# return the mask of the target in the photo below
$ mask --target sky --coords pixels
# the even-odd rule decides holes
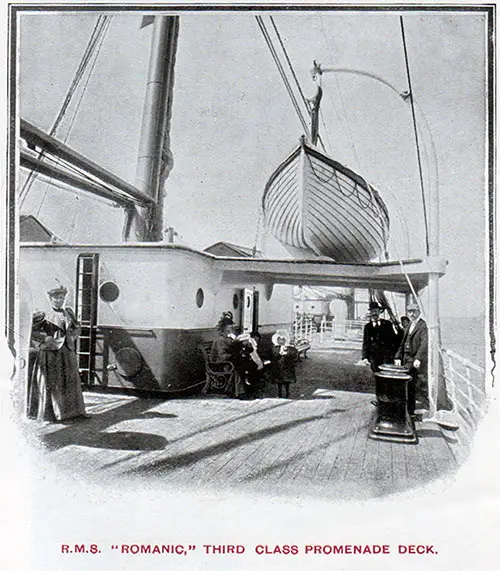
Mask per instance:
[[[261,246],[264,231],[260,207],[264,187],[271,173],[296,145],[303,131],[253,13],[233,11],[214,13],[182,12],[176,61],[171,133],[174,167],[166,183],[165,226],[174,226],[181,243],[200,249],[222,240],[250,247]],[[392,259],[422,257],[425,253],[423,211],[410,104],[396,94],[408,90],[399,11],[304,11],[263,13],[265,25],[272,32],[271,14],[306,97],[313,97],[317,88],[311,77],[313,59],[326,68],[349,69],[352,73],[324,72],[320,132],[330,156],[359,173],[378,189],[389,209],[391,224],[389,248]],[[416,101],[425,190],[438,189],[440,205],[440,254],[449,261],[447,273],[441,280],[441,311],[446,317],[483,315],[485,292],[485,257],[486,15],[478,12],[404,12],[403,16],[413,92]],[[134,183],[152,26],[140,30],[141,14],[115,12],[81,102],[79,91],[56,136],[89,158]],[[19,115],[44,130],[49,130],[57,114],[96,21],[98,13],[24,13],[20,19],[19,80]],[[36,180],[20,212],[34,214],[63,240],[83,243],[115,243],[121,240],[123,212],[101,200],[47,186],[47,181]]]

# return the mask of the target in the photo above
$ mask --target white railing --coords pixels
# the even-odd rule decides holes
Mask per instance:
[[[293,324],[293,336],[295,340],[303,339],[312,340],[313,335],[316,331],[316,325],[311,317],[304,316],[297,316]]]
[[[452,410],[437,410],[434,415],[428,421],[435,422],[445,429],[446,439],[452,447],[453,452],[458,462],[465,461],[469,453],[474,437],[477,426],[485,414],[488,402],[487,395],[485,369],[464,358],[450,350],[440,348],[444,370],[447,392],[452,405]]]
[[[462,357],[451,350],[443,349],[441,351],[443,362],[448,393],[452,403],[454,412],[462,417],[471,428],[474,430],[484,414],[487,402],[485,369]]]
[[[319,338],[321,344],[328,344],[340,341],[362,343],[363,335],[363,328],[367,321],[361,320],[338,320],[334,319],[329,321],[324,318],[323,319],[320,326],[320,333]]]

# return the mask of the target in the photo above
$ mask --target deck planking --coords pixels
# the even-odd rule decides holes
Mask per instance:
[[[79,473],[79,477],[100,478],[152,477],[178,484],[241,488],[248,484],[257,484],[267,489],[282,488],[289,482],[307,485],[308,490],[316,489],[324,491],[329,487],[362,486],[376,497],[387,491],[399,491],[426,483],[458,467],[450,443],[446,441],[439,429],[419,424],[419,445],[401,444],[369,440],[368,433],[373,413],[369,395],[339,391],[333,399],[311,399],[303,400],[267,399],[248,401],[221,399],[151,401],[149,410],[130,406],[135,401],[115,399],[110,402],[104,394],[101,403],[94,404],[99,395],[93,394],[86,406],[93,418],[66,426],[30,424],[40,438],[49,436],[52,444],[47,449],[47,455],[60,469]],[[124,415],[121,407],[128,407],[131,416]],[[115,424],[107,417],[115,413],[117,420]]]
[[[369,371],[341,364],[341,374],[332,375],[325,367],[346,356],[322,350],[297,367],[299,383],[292,387],[291,399],[275,399],[275,386],[262,398],[249,401],[213,396],[163,400],[94,392],[85,394],[86,408],[92,418],[79,422],[60,424],[42,424],[32,421],[24,421],[31,438],[39,439],[45,446],[48,459],[60,469],[91,481],[155,480],[169,485],[221,488],[225,490],[264,490],[270,493],[280,493],[291,489],[298,493],[315,494],[343,499],[377,497],[418,487],[456,470],[464,456],[462,435],[442,430],[434,423],[416,423],[420,443],[413,445],[371,440],[368,435],[375,411],[370,403],[374,398]]]

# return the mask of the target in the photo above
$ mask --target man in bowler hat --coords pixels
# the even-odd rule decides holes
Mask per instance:
[[[392,363],[394,359],[395,347],[397,336],[391,322],[380,317],[384,310],[378,302],[373,301],[369,303],[370,321],[365,325],[363,334],[362,359],[366,364],[370,364],[371,368],[374,373],[378,371],[380,366],[385,363]]]

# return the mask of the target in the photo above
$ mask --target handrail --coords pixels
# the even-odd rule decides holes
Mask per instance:
[[[485,369],[477,365],[468,359],[460,356],[452,350],[444,348],[443,347],[442,351],[451,357],[458,361],[465,366],[470,368],[482,374],[485,374]]]

